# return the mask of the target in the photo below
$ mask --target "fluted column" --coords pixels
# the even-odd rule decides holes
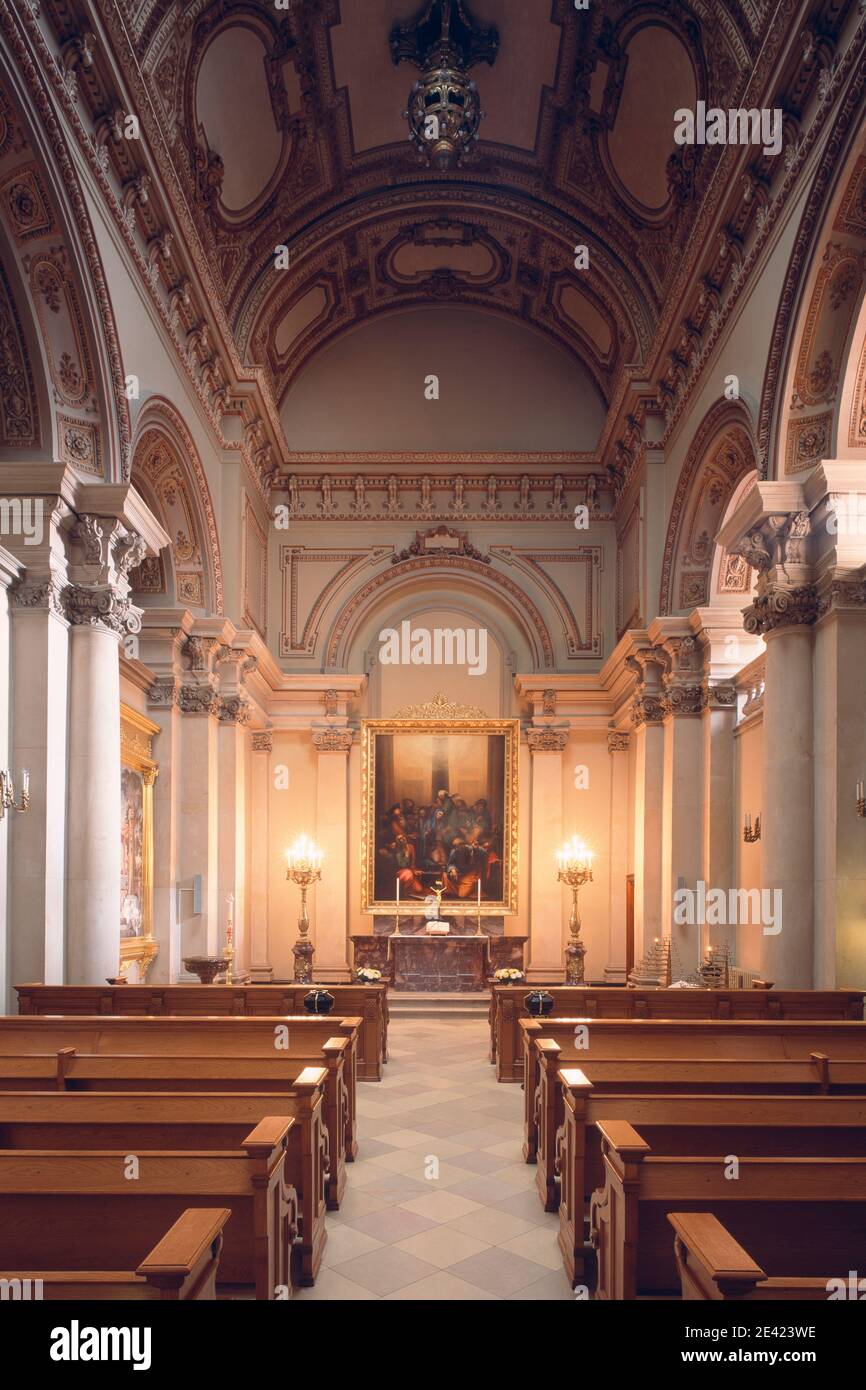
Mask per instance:
[[[254,983],[269,983],[273,977],[273,967],[270,961],[268,940],[270,857],[271,853],[269,815],[273,737],[269,730],[251,734],[250,803],[250,828],[249,943],[250,972]]]
[[[668,663],[664,678],[664,763],[662,871],[661,898],[663,935],[671,937],[673,978],[683,978],[697,968],[699,956],[700,928],[696,925],[679,924],[674,921],[674,893],[679,886],[695,888],[701,872],[702,756],[703,742],[700,715],[702,704],[702,660],[698,642],[691,632],[683,633],[684,621],[679,619],[658,619],[650,629],[650,635],[662,642]]]
[[[119,972],[118,888],[120,880],[120,702],[118,645],[123,636],[140,631],[140,613],[129,601],[129,572],[145,555],[145,543],[115,520],[89,516],[81,518],[72,536],[83,554],[70,568],[71,583],[64,593],[64,609],[71,625],[70,652],[68,773],[69,779],[66,882],[67,904],[67,981],[74,984],[98,984]]]
[[[349,846],[348,759],[353,739],[352,730],[344,727],[314,729],[312,736],[318,755],[316,821],[316,839],[324,854],[322,878],[315,888],[315,979],[327,982],[347,981],[350,977],[348,958],[348,868]]]
[[[734,729],[736,721],[736,689],[732,683],[705,680],[702,692],[701,730],[702,738],[701,789],[701,876],[707,887],[728,890],[734,885],[734,835],[736,831],[734,795]],[[713,929],[713,944],[728,944],[733,951],[736,946],[736,927],[729,924]],[[702,929],[702,951],[710,944],[708,931]]]
[[[216,640],[192,635],[186,641],[184,651],[187,666],[178,692],[179,705],[182,715],[182,743],[179,845],[181,903],[180,932],[182,956],[216,953],[220,920],[218,860],[219,855],[218,746],[218,718],[219,700],[211,667]],[[201,912],[194,912],[193,888],[197,877],[201,879]]]
[[[563,789],[562,754],[568,742],[568,730],[540,728],[527,730],[527,741],[532,757],[530,898],[530,934],[527,978],[531,981],[557,982],[564,980],[563,887],[557,880],[555,853],[563,838]]]
[[[630,735],[627,731],[610,730],[606,739],[611,761],[610,790],[610,875],[608,961],[604,971],[605,979],[613,983],[626,983],[626,880],[628,872],[629,835],[628,830],[629,751]]]
[[[215,650],[214,667],[220,681],[217,709],[218,809],[218,890],[217,947],[220,951],[225,943],[229,895],[234,898],[234,973],[245,973],[249,963],[249,947],[247,939],[248,900],[247,867],[247,798],[250,749],[248,732],[253,710],[245,689],[246,677],[256,669],[257,661],[242,648],[221,645]]]

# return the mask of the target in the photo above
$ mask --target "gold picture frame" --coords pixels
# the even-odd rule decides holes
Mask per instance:
[[[145,982],[147,972],[160,950],[153,933],[153,788],[159,769],[152,756],[152,742],[160,727],[129,706],[121,703],[121,822],[122,852],[134,862],[134,869],[127,873],[123,870],[120,884],[119,973],[123,979],[133,965],[137,965],[140,984]],[[140,913],[140,929],[134,931],[124,930],[124,886]],[[133,872],[137,881],[133,884],[127,881]],[[138,843],[134,847],[128,842],[132,835]]]
[[[519,720],[476,717],[441,717],[439,711],[447,707],[442,700],[430,702],[431,716],[362,720],[362,911],[375,914],[396,913],[396,872],[392,893],[383,892],[383,874],[393,872],[385,841],[388,832],[382,829],[383,787],[382,762],[388,759],[382,739],[391,736],[389,800],[400,783],[400,772],[394,766],[394,736],[418,738],[440,740],[442,765],[448,769],[459,765],[460,739],[469,736],[488,738],[488,766],[495,766],[495,782],[502,785],[491,811],[496,842],[494,858],[501,862],[501,893],[494,899],[483,889],[480,914],[486,916],[517,913],[518,887],[518,784]],[[475,915],[479,912],[476,892],[464,897],[446,896],[442,902],[445,915]],[[411,899],[420,913],[424,899],[401,892],[401,905]],[[428,784],[434,797],[435,768],[432,761]],[[501,767],[496,746],[490,740],[502,738]],[[426,868],[421,879],[427,887],[427,877],[440,871]],[[382,868],[383,859],[390,865],[386,871]],[[456,788],[446,787],[449,796]]]

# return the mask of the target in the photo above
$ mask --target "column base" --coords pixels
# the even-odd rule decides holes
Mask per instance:
[[[293,983],[308,984],[313,982],[313,958],[316,948],[307,940],[298,940],[292,949],[295,962],[293,977]]]
[[[604,982],[612,984],[626,984],[627,980],[627,971],[625,966],[608,965],[604,969]]]
[[[559,965],[546,967],[540,965],[535,967],[529,966],[526,971],[526,984],[560,984],[565,982],[565,971],[563,966]]]
[[[252,965],[250,968],[250,976],[252,984],[268,984],[273,982],[274,971],[272,966],[268,964],[262,965]]]

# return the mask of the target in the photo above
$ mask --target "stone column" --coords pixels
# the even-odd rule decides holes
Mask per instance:
[[[12,676],[11,663],[10,618],[9,588],[20,580],[24,569],[6,549],[0,546],[0,770],[12,772],[16,794],[16,804],[20,804],[20,768],[10,766],[10,709]],[[10,949],[7,914],[9,896],[8,853],[10,834],[17,812],[7,809],[0,822],[0,1007],[6,1012],[15,1012],[15,1001],[8,993],[7,963]]]
[[[690,633],[672,632],[675,623],[681,629],[683,620],[659,619],[649,630],[653,636],[657,627],[669,662],[664,678],[664,778],[663,797],[662,922],[663,934],[670,937],[673,979],[685,978],[698,967],[701,926],[674,922],[674,893],[680,887],[695,889],[701,872],[702,742],[700,715],[702,704],[702,661],[697,639]]]
[[[178,698],[182,716],[182,747],[179,842],[180,894],[180,955],[185,956],[217,953],[219,923],[218,722],[219,698],[215,688],[211,665],[215,643],[213,639],[191,636],[186,641],[184,650],[189,669],[184,672]],[[196,913],[193,892],[197,878],[201,884],[201,911]]]
[[[611,759],[610,796],[610,880],[608,958],[604,973],[605,980],[615,984],[626,984],[626,880],[628,872],[629,752],[630,734],[626,731],[610,730],[607,737],[608,749]]]
[[[120,700],[118,646],[122,636],[140,631],[140,611],[129,603],[129,573],[145,555],[145,543],[116,520],[84,516],[71,535],[83,553],[81,560],[69,566],[71,582],[64,594],[65,613],[71,625],[70,644],[67,864],[67,982],[74,984],[98,984],[119,973],[118,887],[120,879]]]
[[[764,977],[785,988],[812,988],[814,981],[814,815],[812,626],[818,613],[817,594],[809,578],[809,513],[792,509],[766,515],[737,548],[759,571],[756,596],[745,616],[746,631],[765,637],[766,649],[763,727],[764,757],[761,820],[763,890],[772,894],[774,923],[762,905],[762,922],[750,929],[761,932],[761,969]]]
[[[273,978],[273,968],[269,956],[269,863],[271,854],[269,816],[271,777],[271,754],[273,750],[273,737],[270,731],[252,733],[251,739],[250,802],[250,881],[248,898],[249,918],[249,960],[253,983],[269,983]]]
[[[315,978],[324,982],[347,982],[350,978],[348,955],[348,871],[349,847],[348,758],[353,740],[352,730],[347,727],[314,729],[312,736],[318,755],[316,822],[316,841],[324,853],[322,878],[315,888]]]
[[[527,978],[530,982],[560,982],[564,979],[563,886],[558,882],[555,853],[563,838],[563,806],[562,755],[569,738],[568,730],[540,728],[527,730],[527,742],[532,756],[530,882],[530,933]]]
[[[30,810],[9,822],[9,982],[41,981],[58,984],[64,981],[65,959],[68,696],[69,628],[62,597],[67,578],[67,556],[60,525],[65,511],[58,499],[38,499],[34,503],[45,508],[43,545],[29,549],[9,541],[26,572],[12,592],[9,655],[9,669],[13,676],[10,698],[10,762],[13,770],[30,769]]]
[[[732,682],[714,682],[705,678],[701,700],[702,761],[701,765],[701,876],[707,887],[726,891],[734,885],[734,836],[736,832],[734,793],[734,729],[736,721],[736,689]],[[713,929],[713,944],[728,944],[733,953],[736,947],[736,927],[730,923]],[[708,929],[703,928],[701,934],[702,952],[710,944]]]
[[[223,644],[215,650],[214,667],[221,680],[217,707],[218,813],[218,856],[217,949],[221,950],[225,943],[229,895],[234,898],[234,972],[245,973],[249,962],[249,949],[246,932],[248,916],[247,851],[247,797],[249,742],[248,728],[254,711],[244,689],[246,677],[257,667],[257,660],[242,649]]]
[[[626,663],[638,677],[632,708],[635,748],[634,837],[635,921],[635,952],[637,960],[648,951],[655,939],[662,937],[662,845],[663,823],[664,749],[663,719],[665,710],[661,677],[665,659],[662,649],[647,647],[626,658]]]

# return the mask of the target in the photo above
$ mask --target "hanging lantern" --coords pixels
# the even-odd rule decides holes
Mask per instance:
[[[476,83],[468,77],[468,68],[480,61],[494,62],[499,42],[497,30],[481,28],[470,14],[463,0],[431,0],[422,13],[411,25],[395,27],[390,40],[393,62],[410,61],[421,69],[422,76],[412,87],[407,110],[403,113],[409,124],[410,139],[436,170],[444,171],[457,167],[476,140],[482,116]]]

